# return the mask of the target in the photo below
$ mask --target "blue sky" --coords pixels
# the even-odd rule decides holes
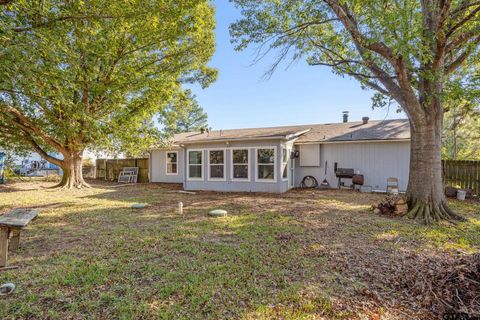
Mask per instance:
[[[200,104],[208,114],[210,126],[214,129],[221,129],[319,123],[340,122],[344,110],[350,111],[350,121],[360,120],[362,116],[368,116],[372,119],[399,118],[405,115],[395,113],[395,108],[391,108],[387,115],[387,110],[371,110],[371,98],[373,91],[362,90],[358,82],[347,77],[341,77],[332,73],[329,68],[309,66],[303,61],[293,64],[287,68],[287,64],[280,66],[270,79],[266,80],[262,77],[275,57],[275,53],[266,57],[259,63],[252,65],[255,51],[254,47],[238,53],[230,42],[229,25],[240,17],[239,11],[228,0],[216,0],[217,27],[216,32],[216,52],[209,64],[219,70],[218,80],[207,89],[193,88]]]

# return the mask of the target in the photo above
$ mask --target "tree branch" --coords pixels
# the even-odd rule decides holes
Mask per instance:
[[[375,76],[377,76],[382,85],[389,91],[391,95],[404,109],[409,108],[414,108],[414,102],[417,101],[416,96],[411,84],[411,75],[401,56],[395,56],[392,49],[380,41],[373,41],[362,34],[358,28],[357,23],[349,11],[345,4],[341,4],[336,0],[323,0],[331,9],[339,19],[345,28],[349,33],[358,51],[365,62],[366,67],[370,69]],[[398,84],[392,80],[392,77],[384,70],[365,52],[367,50],[372,51],[387,60],[396,71]]]
[[[350,14],[346,5],[340,5],[339,1],[333,0],[323,0],[329,6],[337,16],[338,18],[352,37],[354,41],[364,48],[372,51],[377,53],[392,63],[392,64],[396,62],[396,58],[394,57],[393,50],[386,45],[380,41],[372,41],[366,37],[358,30],[356,21],[354,19]]]
[[[461,20],[452,26],[447,32],[447,38],[451,36],[456,30],[460,28],[468,22],[475,18],[480,11],[480,3],[479,1],[479,6],[473,10],[465,17]]]
[[[451,52],[457,48],[462,46],[480,33],[480,24],[479,26],[467,32],[463,33],[459,35],[448,43],[446,47],[446,52],[447,54]]]
[[[33,138],[33,137],[29,135],[25,135],[24,137],[25,141],[29,143],[36,152],[43,158],[51,163],[61,167],[62,165],[62,161],[50,155],[45,151],[43,149]]]
[[[86,20],[112,19],[117,18],[114,16],[92,15],[80,15],[78,16],[66,16],[54,18],[41,22],[32,24],[31,26],[16,27],[12,28],[13,31],[18,32],[23,32],[30,31],[37,28],[42,28],[51,26],[55,24],[56,23],[65,21]]]
[[[46,133],[41,129],[36,126],[29,120],[19,111],[13,107],[8,105],[3,104],[3,109],[12,116],[16,119],[16,121],[12,119],[12,123],[23,131],[29,134],[34,134],[40,137],[48,144],[60,151],[66,151],[65,147],[58,141]]]
[[[479,36],[473,40],[470,44],[458,57],[449,64],[445,66],[445,72],[448,74],[454,71],[464,63],[475,49],[480,43],[480,36]]]
[[[459,4],[452,12],[452,16],[456,17],[455,16],[462,13],[469,8],[473,6],[478,6],[480,5],[480,1],[476,1],[466,0]]]

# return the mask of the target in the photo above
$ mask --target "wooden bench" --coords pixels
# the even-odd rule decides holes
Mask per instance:
[[[12,251],[17,250],[19,246],[20,240],[20,234],[21,230],[27,226],[30,222],[38,216],[39,212],[38,210],[26,209],[18,208],[20,209],[15,209],[8,213],[0,217],[0,269],[7,267],[8,263],[8,252],[9,246]]]

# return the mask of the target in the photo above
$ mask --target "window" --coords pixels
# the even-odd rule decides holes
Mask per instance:
[[[202,158],[202,154],[203,154],[202,150],[192,150],[188,151],[188,178],[191,180],[201,180],[203,176]]]
[[[288,149],[284,148],[282,148],[282,179],[286,180],[288,177],[288,156],[289,152]]]
[[[275,148],[274,147],[270,148],[257,148],[257,180],[269,181],[274,182],[275,180]]]
[[[175,175],[179,172],[177,170],[178,152],[176,151],[172,152],[167,152],[166,155],[166,174],[169,175]]]
[[[232,149],[232,180],[249,180],[249,149]]]
[[[224,180],[225,176],[225,151],[223,150],[209,150],[208,156],[209,162],[209,180]]]

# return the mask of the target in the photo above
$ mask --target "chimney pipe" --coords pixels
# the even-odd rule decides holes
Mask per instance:
[[[369,118],[370,117],[366,117],[366,116],[362,118],[363,124],[368,124]]]
[[[343,123],[347,123],[348,122],[349,112],[350,111],[343,111]]]

